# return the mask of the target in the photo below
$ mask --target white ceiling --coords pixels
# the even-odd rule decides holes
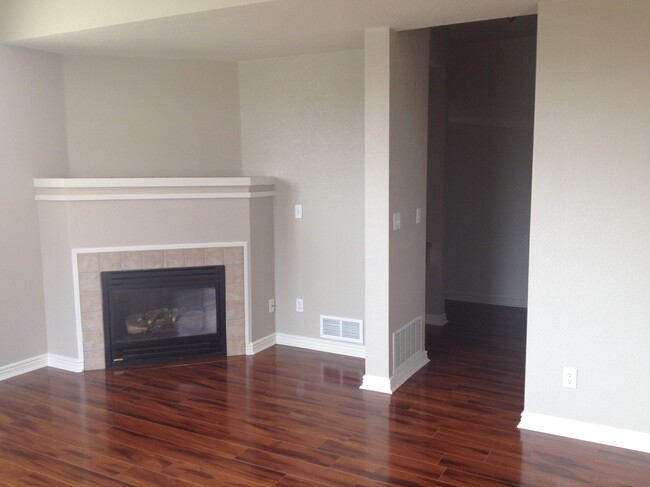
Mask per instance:
[[[535,13],[540,0],[273,0],[268,2],[251,4],[110,26],[11,41],[11,44],[65,54],[102,55],[165,58],[180,58],[234,61],[341,50],[362,47],[364,29],[387,26],[398,30],[411,29]]]

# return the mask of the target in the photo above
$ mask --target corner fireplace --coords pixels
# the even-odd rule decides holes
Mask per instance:
[[[210,266],[101,272],[103,306],[106,367],[165,362],[185,359],[226,355],[225,266]]]

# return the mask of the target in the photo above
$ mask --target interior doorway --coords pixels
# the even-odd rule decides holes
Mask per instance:
[[[522,309],[524,316],[527,303],[528,263],[533,141],[537,17],[533,15],[431,28],[427,219],[427,253],[426,308],[428,324],[441,325],[447,323],[449,311],[458,311],[458,305],[445,305],[445,301],[461,302]]]

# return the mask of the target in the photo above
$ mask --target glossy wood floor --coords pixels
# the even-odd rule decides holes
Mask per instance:
[[[363,360],[276,346],[253,357],[238,357],[184,365],[77,374],[47,368],[0,382],[0,485],[31,486],[35,485],[236,486],[353,486],[386,485],[413,486],[440,485],[491,486],[650,485],[650,455],[520,431],[516,427],[523,404],[525,317],[521,310],[449,303],[448,310],[454,324],[426,333],[432,361],[392,396],[358,390],[363,372]]]

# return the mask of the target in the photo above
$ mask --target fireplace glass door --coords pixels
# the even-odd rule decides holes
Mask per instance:
[[[225,355],[225,301],[224,266],[205,266],[207,267],[129,271],[103,272],[102,277],[107,367],[132,363],[175,360],[202,356]]]

